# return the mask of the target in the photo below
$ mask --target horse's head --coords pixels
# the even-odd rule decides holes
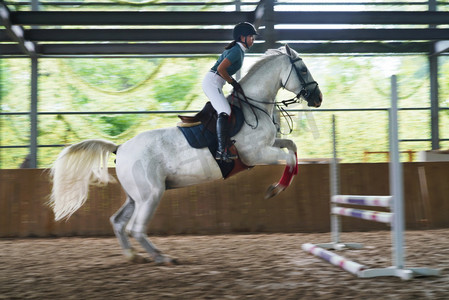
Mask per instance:
[[[281,80],[281,85],[288,90],[296,94],[298,99],[301,97],[308,102],[308,106],[313,107],[320,107],[322,100],[322,94],[318,86],[318,83],[313,79],[312,75],[303,61],[294,50],[290,49],[289,45],[285,45],[285,49],[286,53],[290,60],[291,66],[282,76]]]

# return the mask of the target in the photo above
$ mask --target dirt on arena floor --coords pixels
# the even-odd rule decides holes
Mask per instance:
[[[180,265],[162,266],[153,263],[135,264],[126,262],[115,238],[4,239],[0,239],[0,299],[396,299],[449,299],[449,229],[424,231],[407,231],[406,236],[406,261],[408,267],[427,267],[441,269],[441,276],[417,278],[405,281],[395,277],[382,277],[367,279],[358,278],[301,250],[301,244],[308,242],[316,243],[329,242],[329,234],[278,234],[152,237],[152,241],[165,253],[180,260]],[[344,242],[363,242],[366,246],[360,250],[345,250],[340,254],[370,267],[384,267],[391,266],[390,231],[341,234]]]

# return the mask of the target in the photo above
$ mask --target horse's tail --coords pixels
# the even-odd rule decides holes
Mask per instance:
[[[61,152],[51,168],[51,177],[53,181],[53,186],[49,204],[53,209],[57,221],[69,217],[84,204],[87,199],[90,184],[105,185],[116,180],[108,173],[108,159],[111,153],[116,151],[118,146],[112,142],[98,139],[90,139],[70,146],[66,148]]]

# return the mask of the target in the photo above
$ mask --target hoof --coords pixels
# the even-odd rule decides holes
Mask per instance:
[[[139,264],[144,264],[149,263],[152,261],[140,255],[135,255],[132,260],[128,260],[132,263]]]
[[[142,256],[136,253],[134,249],[127,249],[129,250],[125,250],[125,256],[129,262],[134,263],[142,264],[143,263],[147,263],[151,261]]]
[[[167,265],[165,266],[174,265],[179,265],[179,261],[176,259],[167,256],[161,255],[159,255],[154,258],[154,260],[155,264],[160,265]]]
[[[270,185],[265,194],[265,200],[266,200],[278,195],[280,193],[285,190],[286,187],[281,185],[277,183],[272,183],[274,184]]]

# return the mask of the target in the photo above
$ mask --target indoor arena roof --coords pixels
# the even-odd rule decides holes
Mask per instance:
[[[219,53],[230,40],[233,25],[239,22],[246,21],[254,23],[259,27],[260,36],[250,52],[259,53],[286,43],[301,53],[320,54],[438,54],[448,52],[449,28],[449,12],[445,11],[286,11],[274,9],[276,1],[251,2],[251,9],[244,11],[226,11],[218,9],[170,11],[162,10],[147,11],[51,10],[18,10],[18,3],[0,1],[0,57],[24,57],[93,56],[156,55],[206,55]]]

